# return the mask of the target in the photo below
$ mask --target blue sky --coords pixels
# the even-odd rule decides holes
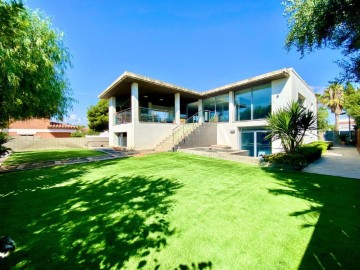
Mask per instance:
[[[339,74],[339,67],[333,62],[341,57],[340,52],[326,49],[312,53],[301,59],[295,48],[288,52],[283,48],[287,30],[286,20],[283,16],[283,7],[280,0],[236,1],[173,1],[69,0],[54,1],[44,0],[26,0],[26,5],[32,9],[41,9],[52,19],[54,27],[59,29],[65,33],[65,42],[73,57],[73,67],[68,73],[75,99],[79,102],[74,104],[73,109],[64,121],[75,124],[87,124],[86,113],[88,107],[97,103],[99,94],[122,73],[126,70],[199,91],[203,91],[261,74],[286,67],[293,67],[306,82],[317,92],[321,90]]]

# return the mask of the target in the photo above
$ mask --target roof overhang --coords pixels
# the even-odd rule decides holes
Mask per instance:
[[[203,92],[202,93],[203,96],[207,96],[209,97],[218,95],[227,92],[235,90],[239,90],[248,88],[262,84],[266,83],[270,83],[271,81],[279,79],[288,78],[290,75],[290,69],[283,69],[271,72],[240,81],[216,88]]]
[[[126,71],[98,96],[101,99],[108,99],[114,96],[121,96],[128,95],[131,88],[130,85],[135,82],[139,84],[139,91],[145,92],[148,91],[154,92],[160,94],[171,94],[180,93],[182,98],[197,99],[214,96],[231,91],[244,89],[275,80],[289,77],[292,69],[282,69],[261,75],[226,85],[203,92],[199,92],[175,85]]]
[[[98,96],[101,99],[107,99],[113,96],[121,96],[123,92],[127,92],[130,88],[131,83],[138,83],[140,91],[149,90],[161,94],[171,94],[180,93],[182,97],[187,98],[194,98],[196,99],[201,98],[201,93],[191,90],[172,84],[140,75],[126,71],[113,82],[113,83]]]

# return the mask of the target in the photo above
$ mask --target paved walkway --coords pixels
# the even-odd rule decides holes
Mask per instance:
[[[345,146],[337,146],[329,150],[318,160],[304,168],[303,172],[315,173],[320,174],[335,176],[339,176],[351,178],[355,178],[360,179],[360,155],[355,147]]]

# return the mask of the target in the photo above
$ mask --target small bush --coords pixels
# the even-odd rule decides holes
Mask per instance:
[[[8,142],[12,139],[8,134],[4,132],[0,132],[0,155],[2,155],[8,153],[11,149],[4,146],[4,144]]]
[[[81,130],[77,129],[76,131],[70,134],[70,137],[85,137],[85,133]]]
[[[302,145],[304,146],[316,146],[321,148],[322,149],[322,153],[325,153],[326,151],[326,150],[330,149],[333,145],[331,141],[326,142],[324,141],[315,141],[313,142],[308,144]]]
[[[333,146],[333,142],[331,141],[325,141],[323,142],[327,143],[327,150],[331,149]]]
[[[289,169],[299,170],[303,169],[307,164],[307,161],[305,157],[299,154],[298,154],[297,154],[275,153],[277,154],[266,155],[263,157],[265,161],[270,163],[278,167],[291,168]]]
[[[91,129],[90,128],[87,132],[87,135],[98,135],[101,133],[96,131],[95,131]]]
[[[305,157],[307,163],[311,163],[320,158],[323,152],[324,154],[328,148],[328,143],[321,141],[316,141],[311,143],[300,146],[298,150],[297,149],[297,153]]]

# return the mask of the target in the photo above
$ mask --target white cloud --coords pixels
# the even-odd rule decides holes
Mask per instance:
[[[82,119],[76,114],[70,114],[70,116],[64,118],[63,122],[66,123],[74,125],[79,125],[83,124],[82,121]]]

